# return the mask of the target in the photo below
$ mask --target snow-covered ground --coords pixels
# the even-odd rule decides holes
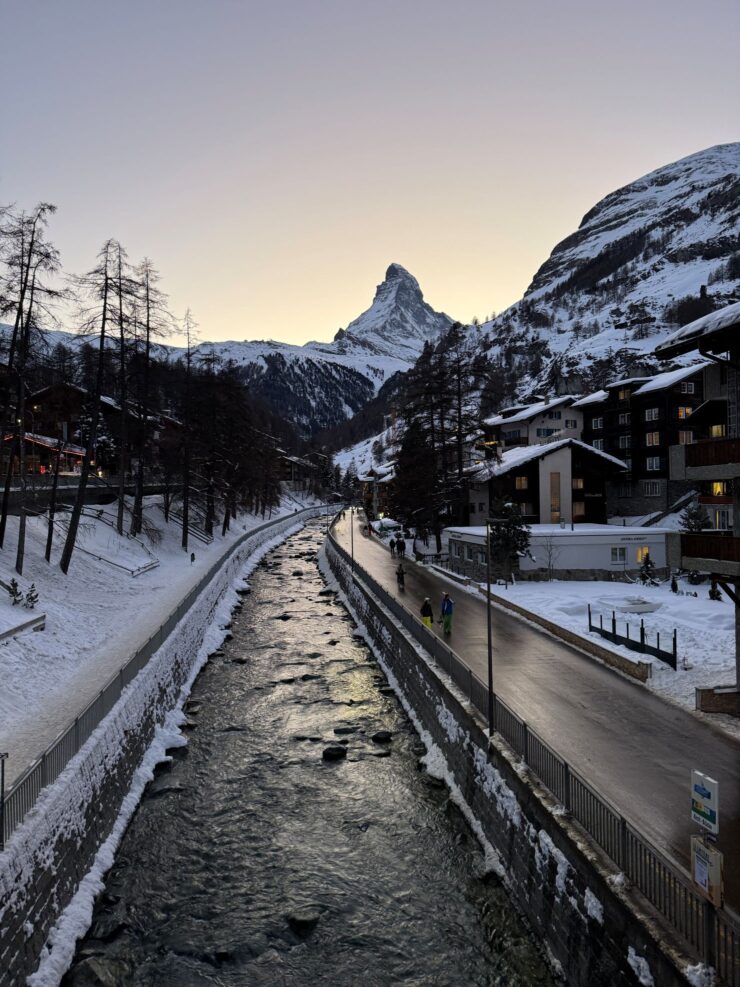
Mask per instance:
[[[495,594],[585,637],[592,636],[596,642],[633,660],[648,660],[652,662],[652,676],[645,685],[664,698],[693,711],[695,706],[694,688],[732,684],[735,678],[734,607],[725,595],[720,603],[708,599],[708,583],[695,586],[679,581],[679,591],[698,595],[678,595],[671,592],[668,582],[656,587],[601,581],[554,581],[550,582],[520,582],[506,589],[498,588]],[[595,620],[603,613],[605,626],[616,610],[619,632],[624,633],[624,620],[630,621],[630,634],[639,635],[640,618],[644,619],[648,639],[654,643],[656,632],[661,633],[661,646],[670,647],[673,629],[677,628],[678,666],[676,671],[659,660],[611,643],[596,634],[588,635],[587,607],[590,602]],[[619,606],[636,596],[660,607],[654,613],[620,613]],[[740,737],[740,723],[729,716],[712,715],[711,721]]]
[[[67,577],[57,567],[64,533],[57,530],[51,566],[44,559],[46,527],[42,518],[28,519],[24,576],[16,577],[24,593],[34,581],[40,597],[34,612],[11,604],[10,597],[0,588],[0,631],[44,612],[47,618],[45,631],[24,633],[0,644],[0,751],[8,751],[7,780],[12,781],[68,724],[103,687],[115,671],[157,630],[186,594],[244,532],[268,520],[260,516],[242,515],[223,539],[218,530],[210,546],[192,539],[187,554],[180,546],[181,529],[176,522],[165,523],[162,511],[151,502],[146,505],[146,518],[162,534],[159,542],[146,548],[118,534],[106,523],[86,516],[79,544],[101,558],[76,550]],[[18,519],[11,516],[0,561],[0,579],[9,584],[14,575]],[[128,570],[151,560],[153,554],[160,565],[134,578]],[[299,508],[295,500],[284,499],[283,505],[273,516],[289,516]],[[111,518],[116,505],[106,509]],[[310,497],[303,506],[317,502]],[[196,553],[192,565],[189,551]]]

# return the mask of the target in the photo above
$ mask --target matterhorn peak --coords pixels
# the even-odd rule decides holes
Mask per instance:
[[[385,273],[385,282],[400,281],[407,282],[418,290],[420,290],[418,282],[405,267],[395,262],[390,264]]]

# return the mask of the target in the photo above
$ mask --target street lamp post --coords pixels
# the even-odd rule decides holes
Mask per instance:
[[[5,829],[5,761],[8,756],[7,752],[4,753],[0,752],[0,852],[4,851]]]
[[[350,529],[351,551],[351,571],[354,576],[354,507],[351,503],[350,508]]]
[[[488,696],[488,715],[489,739],[493,736],[494,726],[493,669],[492,636],[491,600],[491,539],[490,534],[491,520],[490,518],[486,520],[486,571],[487,593],[486,601],[487,645]]]

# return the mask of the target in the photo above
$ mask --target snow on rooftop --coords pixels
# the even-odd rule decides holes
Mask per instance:
[[[708,364],[704,360],[703,362],[675,370],[665,372],[657,375],[637,389],[634,393],[635,396],[665,389],[695,374]]]
[[[507,424],[527,420],[537,415],[542,414],[553,408],[561,406],[565,403],[572,400],[571,396],[566,395],[562,397],[551,399],[547,401],[543,400],[539,402],[526,406],[512,415],[505,415],[505,413],[499,413],[485,420],[485,424],[490,426],[502,424]]]
[[[586,396],[575,401],[572,407],[577,408],[606,400],[609,396],[607,391],[602,389]]]
[[[740,328],[740,301],[702,317],[680,328],[669,336],[655,348],[655,354],[659,356],[669,356],[688,351],[693,348],[697,348],[700,339],[704,339],[717,332],[734,327]]]
[[[503,451],[500,461],[495,459],[490,460],[481,465],[479,469],[472,474],[472,479],[482,481],[506,474],[528,462],[547,456],[559,449],[568,446],[581,448],[596,456],[600,457],[623,470],[628,468],[623,461],[576,439],[568,438],[545,444],[514,447]]]
[[[653,379],[649,376],[642,376],[640,377],[636,377],[620,379],[606,384],[607,391],[618,387],[640,383],[644,383]]]
[[[571,537],[575,535],[604,535],[614,539],[624,535],[638,535],[645,538],[649,538],[655,535],[664,536],[670,529],[657,527],[620,526],[592,523],[575,523],[572,528],[569,522],[564,527],[559,524],[529,524],[531,538],[552,536]],[[486,530],[485,526],[458,526],[445,528],[446,532],[458,535],[485,539]]]

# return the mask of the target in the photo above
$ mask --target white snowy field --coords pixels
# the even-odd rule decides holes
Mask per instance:
[[[7,583],[15,576],[24,593],[33,581],[40,596],[35,611],[12,605],[8,594],[0,587],[0,631],[44,612],[47,617],[45,631],[23,633],[0,644],[0,750],[9,752],[6,781],[10,782],[28,766],[97,694],[117,670],[153,634],[208,569],[245,532],[269,518],[242,514],[222,539],[219,528],[210,546],[191,538],[187,554],[180,546],[181,528],[177,522],[165,523],[162,510],[147,502],[145,516],[162,534],[158,545],[146,541],[149,551],[132,540],[119,535],[106,523],[85,516],[80,546],[110,562],[76,550],[66,578],[58,567],[64,532],[56,530],[51,566],[44,559],[46,526],[44,518],[28,519],[24,576],[19,578],[14,571],[18,518],[9,518],[4,550],[0,551],[0,579]],[[282,506],[272,516],[289,516],[299,508],[297,500],[284,498]],[[128,570],[150,561],[154,555],[160,565],[134,578]],[[115,504],[105,509],[112,517]],[[195,563],[190,563],[190,551],[195,552]],[[302,506],[316,502],[310,498]]]
[[[604,581],[554,581],[550,582],[519,582],[507,589],[496,588],[494,595],[512,602],[580,635],[592,638],[602,646],[633,660],[652,661],[652,675],[646,686],[670,701],[693,711],[695,707],[694,688],[732,684],[735,679],[734,607],[725,595],[720,603],[708,599],[709,583],[693,586],[679,580],[679,589],[685,594],[697,592],[698,596],[673,594],[668,583],[655,587]],[[673,629],[677,628],[678,666],[677,671],[657,659],[611,643],[594,633],[589,635],[587,609],[589,602],[595,622],[602,613],[605,627],[615,610],[619,633],[625,633],[624,622],[630,621],[630,635],[639,636],[640,618],[644,620],[649,642],[654,643],[656,632],[660,633],[662,647],[670,648]],[[652,613],[622,613],[619,609],[628,599],[637,597],[660,607]],[[728,716],[712,715],[710,721],[740,737],[740,723]]]

